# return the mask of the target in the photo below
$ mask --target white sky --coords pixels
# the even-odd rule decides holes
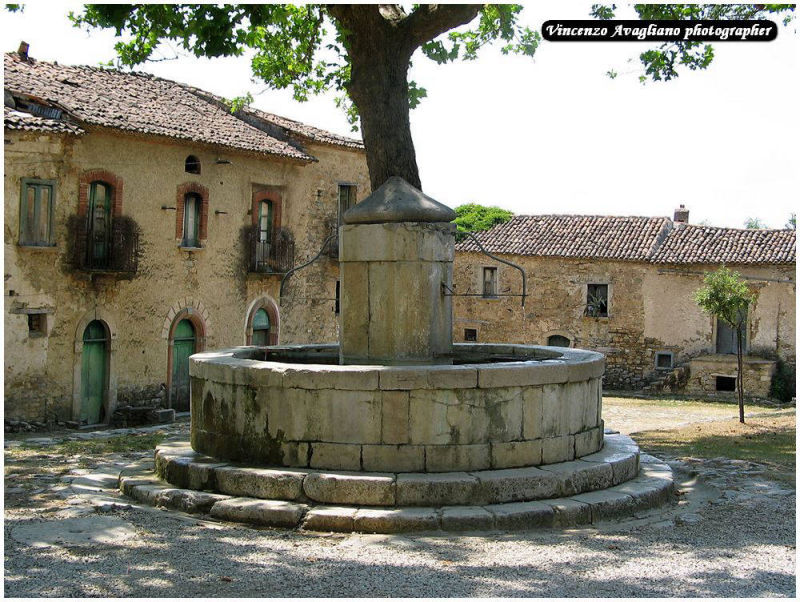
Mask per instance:
[[[468,202],[497,205],[521,214],[555,213],[671,216],[678,203],[686,203],[693,223],[708,220],[712,225],[742,227],[746,217],[758,217],[770,227],[782,227],[797,206],[800,175],[798,168],[798,51],[796,24],[780,29],[777,41],[765,43],[717,43],[715,60],[706,72],[684,72],[674,82],[638,84],[638,54],[644,46],[634,43],[550,43],[543,41],[534,59],[504,56],[490,48],[475,62],[438,66],[418,54],[411,77],[428,90],[428,96],[410,116],[424,192],[453,207]],[[31,57],[68,64],[94,64],[114,58],[112,31],[94,31],[90,34],[72,27],[66,16],[69,10],[79,10],[79,3],[27,3],[24,14],[1,13],[3,52],[16,50],[20,39],[29,42]],[[189,57],[137,67],[159,76],[194,85],[227,97],[263,90],[264,85],[251,84],[248,59],[197,60]],[[349,126],[329,94],[299,105],[287,91],[268,91],[256,97],[255,106],[337,132],[350,135]],[[526,6],[521,21],[538,30],[546,19],[588,18],[591,3],[542,2]],[[604,74],[612,67],[621,74],[613,81]]]

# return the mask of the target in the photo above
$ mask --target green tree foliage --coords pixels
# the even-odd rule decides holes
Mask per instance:
[[[636,4],[632,6],[641,20],[705,20],[750,19],[766,18],[772,14],[782,16],[784,25],[792,21],[795,5],[791,4]],[[642,52],[639,57],[644,72],[639,77],[640,81],[668,81],[679,76],[680,68],[692,70],[706,69],[714,59],[714,48],[709,42],[691,41],[666,42]],[[594,4],[591,11],[593,17],[606,20],[616,18],[616,5],[609,5]],[[616,77],[616,72],[610,71],[614,74],[612,78]]]
[[[747,217],[744,224],[746,229],[764,229],[768,226],[759,218]]]
[[[796,230],[796,213],[791,213],[789,218],[786,223],[784,227],[787,229]]]
[[[737,332],[737,362],[738,366],[737,386],[739,405],[739,418],[741,423],[745,423],[744,416],[743,388],[742,384],[743,354],[742,346],[743,334],[746,323],[747,308],[754,298],[746,283],[737,272],[730,271],[723,264],[716,272],[708,273],[704,278],[704,285],[696,291],[694,298],[704,312],[728,323]]]
[[[507,222],[513,217],[513,212],[494,206],[485,206],[478,204],[471,203],[458,206],[455,210],[457,216],[454,222],[457,227],[457,232],[469,232],[473,233],[487,230],[496,225]],[[465,237],[456,235],[459,240]]]

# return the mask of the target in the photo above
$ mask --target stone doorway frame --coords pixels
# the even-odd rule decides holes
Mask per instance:
[[[279,343],[280,323],[280,314],[278,306],[274,299],[268,295],[263,295],[252,302],[248,310],[245,325],[245,345],[252,345],[253,325],[253,321],[256,313],[260,308],[266,311],[270,321],[270,327],[268,345],[276,345]]]
[[[115,359],[117,348],[117,331],[115,321],[109,313],[100,308],[96,308],[87,313],[78,321],[75,333],[73,367],[73,389],[72,420],[79,421],[81,412],[83,337],[84,332],[90,323],[96,320],[101,322],[106,332],[108,343],[106,358],[106,381],[104,385],[103,420],[100,424],[109,424],[117,405],[117,376],[115,368]]]
[[[195,354],[205,350],[208,333],[208,320],[207,311],[200,304],[188,303],[179,310],[171,309],[162,330],[162,338],[167,339],[167,365],[166,388],[166,401],[168,409],[172,407],[172,398],[171,394],[173,359],[174,335],[177,324],[185,319],[189,319],[195,329],[196,343]]]

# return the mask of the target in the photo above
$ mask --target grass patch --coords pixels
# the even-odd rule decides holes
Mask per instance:
[[[135,452],[152,450],[165,439],[165,433],[152,433],[150,434],[128,435],[90,440],[77,440],[65,441],[53,447],[60,453],[71,455],[117,453],[122,452]]]
[[[768,417],[749,418],[745,424],[740,424],[737,419],[706,422],[668,430],[646,431],[633,434],[634,438],[643,450],[653,453],[661,453],[675,457],[696,457],[708,459],[718,457],[751,461],[768,465],[785,474],[790,472],[793,482],[796,462],[796,420],[794,414]]]

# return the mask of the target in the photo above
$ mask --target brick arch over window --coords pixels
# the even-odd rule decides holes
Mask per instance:
[[[198,310],[191,307],[186,307],[176,313],[170,324],[167,337],[168,339],[167,377],[166,381],[168,396],[172,389],[173,363],[174,339],[175,331],[179,323],[185,319],[189,320],[194,328],[195,334],[195,353],[204,352],[207,332],[207,326],[202,314]]]
[[[280,193],[276,190],[272,189],[261,189],[257,188],[253,190],[251,209],[251,219],[254,226],[258,224],[259,214],[259,204],[263,201],[267,200],[272,202],[273,222],[272,227],[274,233],[281,225],[282,202]]]
[[[185,196],[190,193],[195,193],[201,198],[200,219],[198,230],[198,237],[201,241],[207,239],[209,198],[209,193],[207,188],[195,182],[187,182],[177,187],[176,206],[177,209],[175,237],[179,240],[183,238],[184,206]]]
[[[112,217],[122,216],[123,185],[123,180],[111,172],[103,169],[85,170],[81,175],[79,179],[79,185],[78,214],[82,216],[86,215],[88,207],[89,193],[90,186],[92,182],[99,181],[106,183],[110,186]]]
[[[265,296],[255,300],[251,306],[247,316],[245,335],[245,345],[252,345],[253,327],[253,321],[258,310],[263,309],[266,311],[269,318],[270,327],[268,341],[268,345],[277,345],[279,340],[279,330],[280,320],[278,307],[274,300],[269,296]]]

